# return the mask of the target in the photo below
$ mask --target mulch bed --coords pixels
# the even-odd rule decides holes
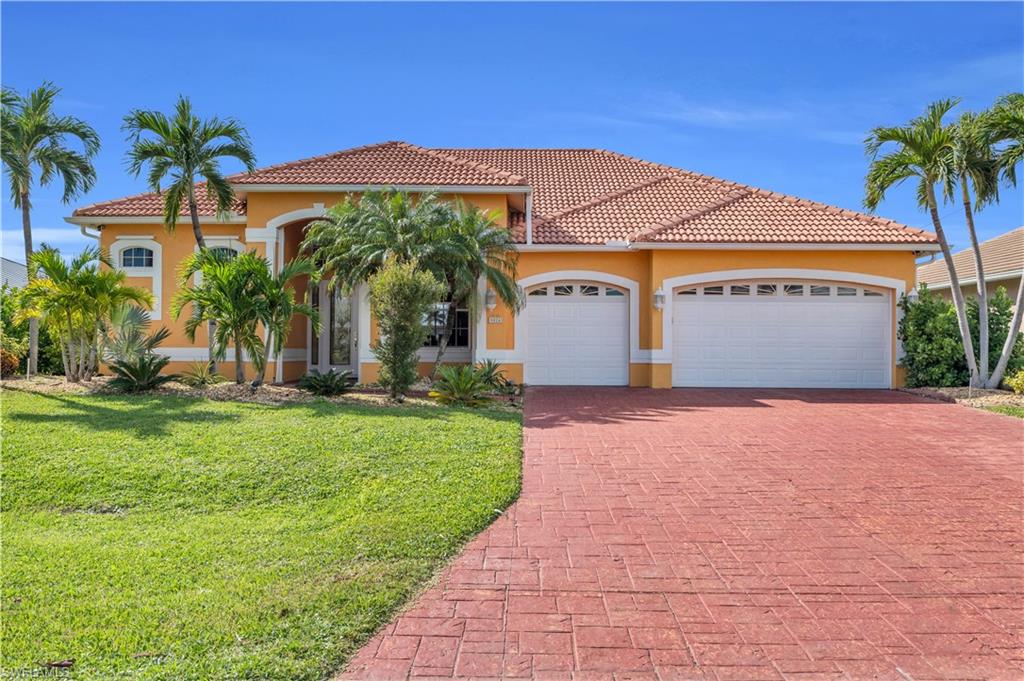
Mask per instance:
[[[416,384],[400,405],[389,399],[385,391],[375,386],[358,386],[343,395],[334,397],[318,397],[293,385],[264,385],[254,391],[248,383],[241,385],[232,382],[227,382],[200,388],[192,387],[176,381],[171,381],[154,390],[137,394],[144,395],[173,395],[222,401],[232,401],[273,405],[313,402],[320,399],[340,404],[357,404],[396,408],[404,406],[421,406],[444,407],[436,401],[427,397],[426,383]],[[36,376],[31,378],[15,377],[4,379],[0,384],[5,388],[41,393],[86,394],[110,394],[107,384],[109,377],[97,376],[87,383],[69,383],[63,376]],[[490,406],[494,408],[514,409],[507,400],[496,399]]]
[[[926,387],[922,388],[905,388],[900,390],[905,392],[941,401],[962,404],[977,408],[982,408],[998,406],[1011,406],[1024,407],[1024,395],[1019,395],[1010,391],[981,389],[962,387]]]

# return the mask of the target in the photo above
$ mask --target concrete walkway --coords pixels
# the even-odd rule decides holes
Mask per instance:
[[[545,389],[530,390],[526,407],[524,485],[519,503],[467,547],[431,588],[355,656],[341,678],[364,679],[443,677],[590,679],[1024,679],[1024,421],[885,391]]]

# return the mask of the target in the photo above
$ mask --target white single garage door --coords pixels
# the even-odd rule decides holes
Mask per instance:
[[[602,284],[585,282],[557,282],[532,288],[527,291],[525,315],[526,327],[526,342],[525,383],[532,385],[628,385],[628,294],[623,290]]]
[[[856,285],[802,281],[737,281],[682,288],[673,293],[673,386],[686,387],[780,387],[890,388],[891,301],[889,292]]]

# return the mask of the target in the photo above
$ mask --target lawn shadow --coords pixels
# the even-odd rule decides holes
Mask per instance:
[[[58,403],[61,407],[54,413],[44,414],[4,407],[4,417],[12,420],[43,425],[59,423],[85,427],[94,431],[129,432],[140,438],[162,437],[169,434],[169,426],[186,420],[192,423],[208,423],[211,427],[224,422],[240,420],[241,414],[197,409],[204,401],[180,397],[172,397],[157,395],[126,395],[104,394],[83,395],[76,398],[54,393],[31,393],[43,399]]]

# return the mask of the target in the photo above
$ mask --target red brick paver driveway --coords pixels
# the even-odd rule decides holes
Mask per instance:
[[[1022,504],[1024,421],[884,391],[534,389],[527,400],[523,492],[516,506],[473,542],[429,590],[354,657],[343,677],[379,679],[430,676],[602,679],[1024,679],[1024,518]]]

